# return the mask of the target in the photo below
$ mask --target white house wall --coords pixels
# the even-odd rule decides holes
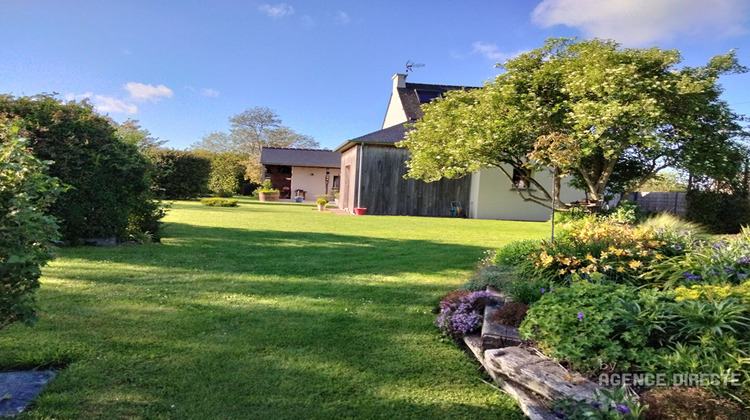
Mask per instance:
[[[511,189],[512,184],[499,168],[485,168],[473,174],[471,187],[469,213],[470,218],[528,221],[546,221],[550,219],[551,214],[550,210],[536,203],[524,201],[515,190]],[[579,200],[585,197],[584,192],[576,190],[566,184],[564,178],[561,187],[561,200],[567,202]],[[553,183],[551,173],[545,171],[534,173],[534,179],[541,183],[551,193]],[[509,165],[506,169],[511,174],[513,170]]]
[[[299,189],[306,191],[305,201],[315,201],[318,195],[322,195],[326,194],[325,181],[326,168],[313,167],[293,166],[292,171],[291,192],[293,198],[295,195],[295,191]],[[340,176],[340,168],[329,168],[329,177],[328,194],[332,194],[331,189],[333,185],[333,176]]]

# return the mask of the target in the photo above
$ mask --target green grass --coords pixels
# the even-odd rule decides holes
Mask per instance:
[[[56,363],[65,367],[24,418],[87,419],[177,418],[182,419],[287,418],[314,419],[353,418],[423,418],[523,419],[513,400],[482,382],[476,363],[454,344],[441,338],[433,325],[432,310],[441,296],[465,282],[486,249],[496,248],[514,239],[545,237],[549,225],[538,223],[404,217],[338,216],[307,205],[259,202],[242,199],[238,208],[208,208],[197,202],[176,202],[167,217],[162,244],[103,248],[85,247],[60,250],[59,258],[43,269],[42,287],[38,294],[40,321],[32,329],[16,324],[0,332],[0,368],[8,370]]]

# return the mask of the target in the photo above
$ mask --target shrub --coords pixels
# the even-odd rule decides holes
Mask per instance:
[[[82,243],[89,237],[109,237],[126,238],[130,214],[138,204],[151,199],[149,173],[151,166],[148,160],[139,153],[136,146],[123,143],[116,137],[114,128],[105,117],[95,114],[87,102],[78,103],[74,101],[63,103],[50,96],[42,95],[31,98],[16,98],[3,94],[0,98],[0,111],[16,118],[22,131],[29,139],[34,156],[41,160],[55,161],[48,168],[49,175],[70,186],[50,208],[50,214],[58,218],[63,238],[75,243]]]
[[[512,267],[516,267],[522,264],[529,258],[530,254],[538,249],[540,245],[540,241],[536,240],[523,240],[519,241],[514,241],[498,250],[494,257],[494,263],[498,265],[504,265]]]
[[[208,183],[211,173],[211,162],[209,158],[203,156],[199,156],[193,152],[161,148],[154,148],[146,151],[146,157],[154,164],[153,178],[153,187],[159,196],[166,199],[191,199],[196,198],[208,192]]]
[[[443,334],[457,339],[480,328],[482,324],[484,309],[489,300],[494,297],[491,293],[480,291],[474,292],[458,291],[450,294],[440,302],[440,313],[435,321],[435,325],[441,330]]]
[[[218,197],[211,198],[204,198],[200,200],[203,205],[217,207],[236,207],[238,203],[238,199],[229,199]]]
[[[733,194],[731,193],[693,190],[688,192],[686,196],[687,203],[686,214],[687,219],[705,226],[713,233],[722,234],[732,234],[740,232],[741,228],[750,224],[750,202],[746,194],[738,192]]]
[[[255,190],[253,194],[257,196],[259,192],[268,193],[277,193],[281,192],[279,190],[274,188],[272,183],[270,179],[265,179],[260,186]]]
[[[655,355],[654,350],[644,347],[649,340],[648,330],[629,315],[622,302],[632,299],[637,294],[634,288],[622,285],[599,285],[581,281],[576,281],[569,287],[560,287],[548,292],[530,308],[520,330],[522,338],[536,340],[540,349],[553,358],[571,363],[575,368],[588,373],[598,372],[603,366],[617,367],[625,372],[640,366],[653,363]]]
[[[328,202],[327,200],[323,198],[318,198],[316,202],[318,206],[325,206]]]
[[[619,420],[630,419],[637,420],[648,418],[648,406],[641,404],[636,398],[629,396],[626,388],[618,388],[611,390],[602,389],[595,392],[595,401],[591,402],[579,401],[571,399],[554,400],[551,405],[557,418],[572,420]]]
[[[499,290],[507,290],[507,283],[516,279],[515,269],[504,266],[489,265],[480,268],[478,272],[466,283],[459,288],[463,290],[477,291],[484,290],[489,286],[494,287]]]
[[[59,180],[45,175],[45,164],[34,157],[26,150],[27,142],[18,139],[15,133],[18,129],[0,125],[0,329],[19,320],[31,326],[36,320],[34,293],[39,286],[40,268],[53,258],[50,242],[58,237],[57,225],[54,218],[44,213],[61,191]]]
[[[630,201],[621,201],[618,206],[607,212],[607,218],[613,222],[625,224],[635,224],[643,219],[644,215],[639,205]]]
[[[515,328],[519,327],[526,316],[529,306],[520,302],[507,301],[494,312],[493,317],[493,321],[499,324]]]

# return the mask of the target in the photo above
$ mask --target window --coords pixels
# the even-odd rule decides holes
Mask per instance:
[[[513,189],[529,189],[530,187],[531,171],[520,171],[514,168],[513,171],[512,178]]]
[[[416,91],[420,104],[429,103],[431,100],[442,96],[440,92],[428,91]]]

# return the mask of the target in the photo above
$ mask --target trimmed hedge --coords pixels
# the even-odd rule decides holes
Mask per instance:
[[[746,194],[740,193],[733,194],[720,192],[692,190],[688,192],[686,196],[687,203],[686,214],[687,219],[705,226],[710,232],[718,234],[735,234],[740,232],[742,227],[750,224],[750,201]]]
[[[79,245],[89,238],[109,238],[128,239],[133,232],[128,228],[138,225],[158,229],[158,218],[163,214],[152,201],[150,173],[151,163],[132,145],[125,144],[116,137],[114,128],[107,119],[93,112],[92,106],[85,101],[64,103],[48,95],[17,98],[10,95],[0,95],[0,112],[14,118],[21,129],[22,136],[29,137],[34,156],[41,160],[53,161],[48,170],[50,176],[58,178],[70,188],[50,207],[50,214],[58,218],[63,239]],[[131,217],[134,213],[151,219],[133,225]],[[147,232],[154,236],[158,232]]]
[[[211,198],[204,198],[200,200],[203,205],[217,207],[236,207],[238,203],[238,199],[229,199],[218,197]]]
[[[197,155],[193,152],[162,148],[154,148],[145,153],[154,166],[153,185],[160,197],[166,199],[193,199],[208,193],[208,183],[212,172],[211,160],[205,157]]]

